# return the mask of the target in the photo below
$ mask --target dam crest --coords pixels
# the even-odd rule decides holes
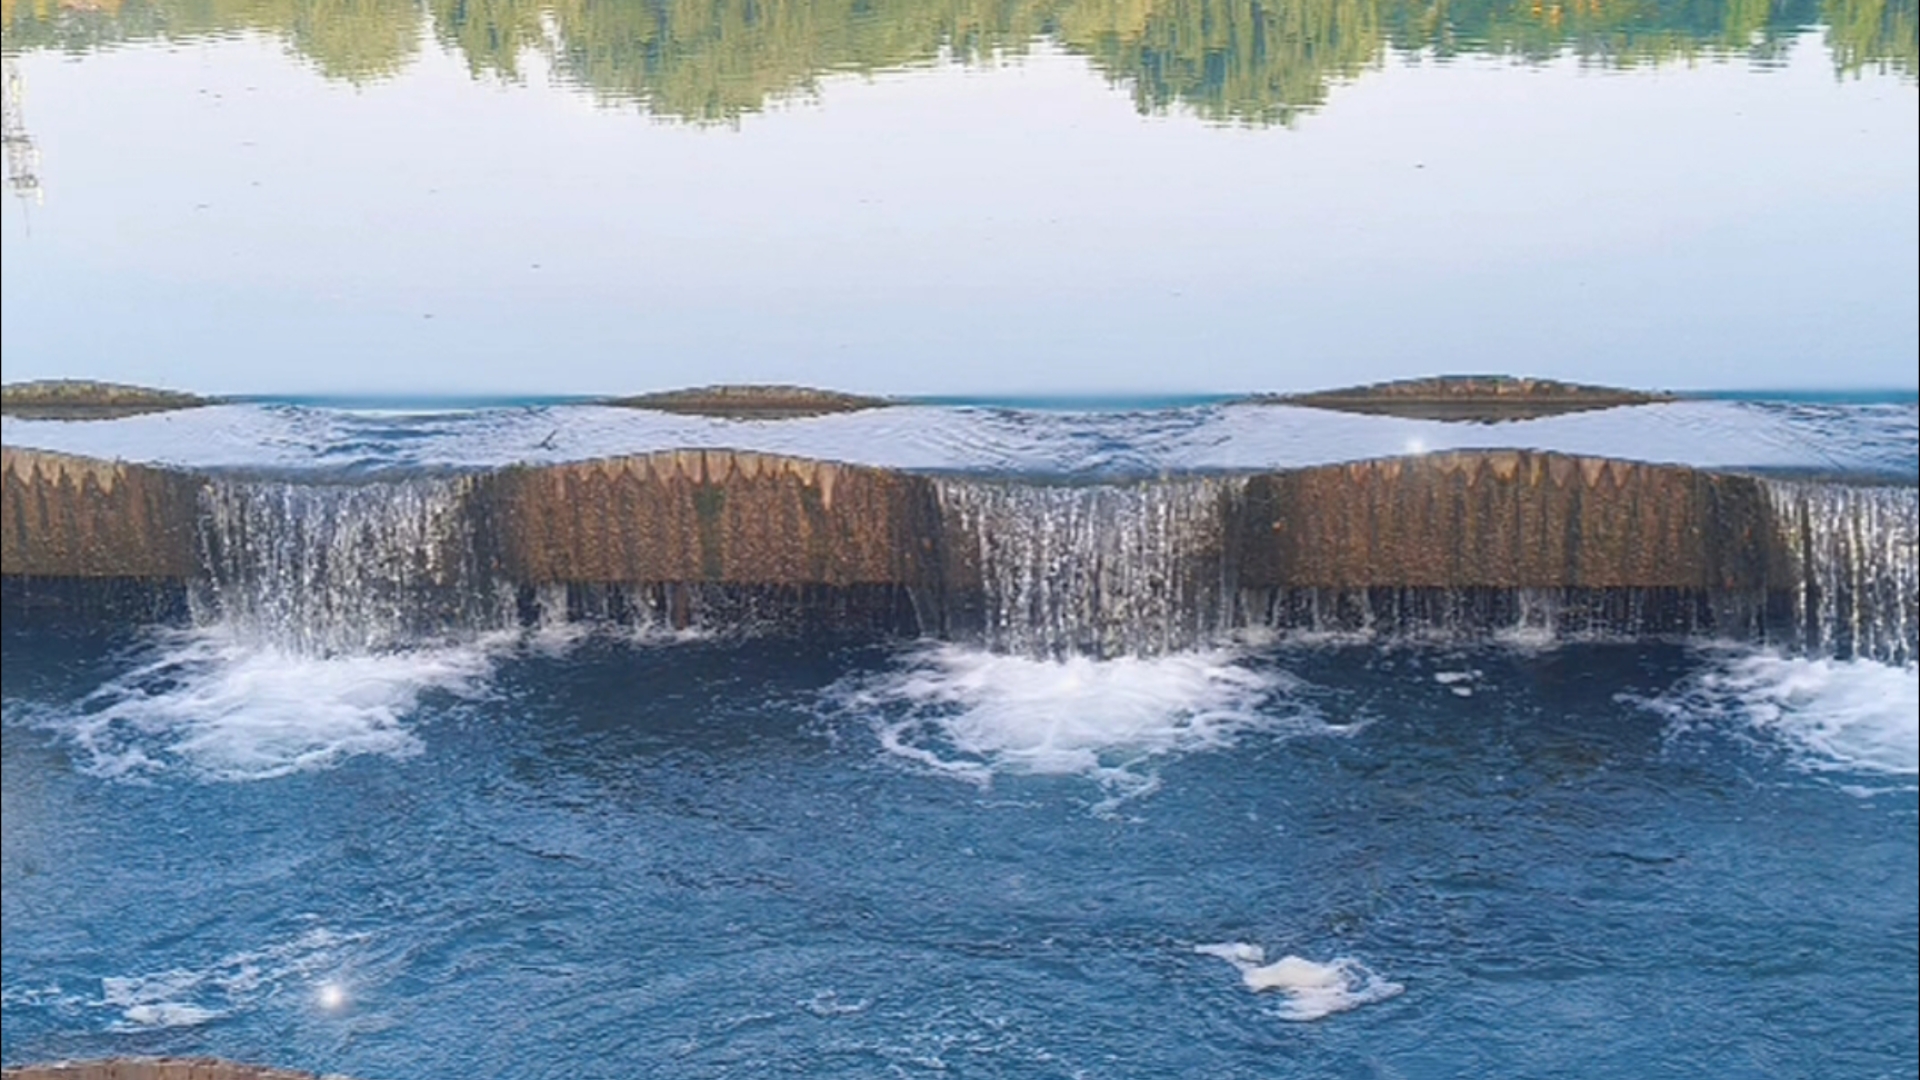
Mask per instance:
[[[275,646],[316,654],[378,650],[544,624],[590,622],[729,632],[854,631],[941,638],[1034,657],[1149,655],[1206,645],[1248,630],[1410,636],[1704,637],[1763,642],[1805,653],[1911,663],[1916,656],[1916,489],[1770,479],[1627,461],[1518,450],[1457,451],[1237,475],[1193,475],[1099,483],[935,475],[728,450],[678,451],[556,465],[395,476],[252,477],[93,460],[6,447],[5,582],[9,619],[93,616],[218,624]]]

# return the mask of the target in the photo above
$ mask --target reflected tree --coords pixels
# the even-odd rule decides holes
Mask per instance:
[[[327,77],[360,82],[392,76],[410,63],[428,29],[476,75],[518,80],[528,55],[540,55],[560,77],[607,101],[636,104],[655,114],[700,123],[728,123],[777,101],[811,94],[822,76],[840,71],[867,74],[939,62],[994,63],[1044,43],[1087,58],[1149,113],[1184,108],[1216,122],[1280,124],[1324,101],[1330,87],[1380,64],[1390,52],[1439,63],[1461,55],[1490,55],[1537,63],[1573,54],[1585,63],[1619,67],[1713,58],[1772,64],[1811,28],[1821,27],[1836,70],[1845,76],[1875,71],[1911,80],[1920,69],[1914,0],[424,0],[202,0],[0,0],[7,53],[41,49],[86,51],[137,40],[182,40],[240,32],[274,34]]]

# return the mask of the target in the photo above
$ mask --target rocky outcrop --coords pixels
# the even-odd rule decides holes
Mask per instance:
[[[1494,422],[1535,418],[1574,412],[1676,400],[1672,395],[1507,376],[1447,376],[1387,382],[1357,387],[1290,395],[1260,395],[1249,401],[1321,408],[1341,411],[1443,421]]]
[[[87,380],[44,380],[0,386],[0,413],[28,419],[81,420],[112,419],[148,413],[192,408],[214,403],[213,399],[172,391]]]
[[[610,399],[603,404],[685,414],[703,415],[732,419],[769,420],[816,416],[884,407],[892,403],[885,399],[803,387],[778,385],[718,385]]]

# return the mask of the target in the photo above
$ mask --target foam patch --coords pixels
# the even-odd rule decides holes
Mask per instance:
[[[1356,959],[1343,956],[1325,964],[1290,954],[1268,964],[1263,947],[1256,944],[1235,942],[1197,945],[1194,952],[1226,960],[1240,972],[1245,986],[1255,993],[1278,991],[1285,999],[1274,1015],[1291,1022],[1307,1022],[1396,996],[1404,991],[1404,985],[1383,979]]]

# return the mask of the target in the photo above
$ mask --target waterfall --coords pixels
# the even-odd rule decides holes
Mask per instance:
[[[1911,487],[1876,487],[1800,482],[1769,482],[1766,486],[1781,544],[1791,568],[1789,641],[1797,650],[1818,656],[1865,657],[1901,664],[1914,662],[1920,654],[1916,639],[1920,624],[1920,491]]]
[[[1676,588],[1418,587],[1375,586],[1338,588],[1278,588],[1248,591],[1240,603],[1252,622],[1277,630],[1316,635],[1459,640],[1490,637],[1512,641],[1629,640],[1643,637],[1752,636],[1760,622],[1753,599],[1740,594],[1714,595]]]
[[[980,595],[960,605],[972,611],[949,630],[979,638],[991,649],[1032,656],[1157,654],[1201,644],[1231,625],[1233,590],[1227,512],[1243,487],[1241,480],[1184,478],[1119,485],[1076,486],[942,479],[938,488],[948,560],[977,570]]]
[[[204,487],[199,524],[205,577],[189,592],[195,622],[222,625],[247,640],[312,655],[373,652],[425,641],[444,640],[512,624],[512,593],[494,585],[479,556],[466,503],[471,481],[460,477],[423,477],[389,481],[309,482],[218,478]]]
[[[673,581],[510,583],[498,575],[480,534],[479,482],[467,476],[416,476],[401,479],[318,481],[215,477],[200,488],[197,528],[203,569],[187,592],[192,618],[253,641],[311,655],[373,652],[519,626],[579,622],[730,632],[847,630],[941,636],[1029,657],[1154,655],[1207,645],[1243,625],[1376,636],[1706,637],[1773,641],[1800,653],[1911,664],[1920,656],[1920,501],[1915,488],[1764,481],[1774,531],[1752,538],[1765,547],[1766,576],[1713,589],[1674,587],[1242,587],[1241,547],[1264,539],[1246,532],[1246,480],[1184,477],[1083,485],[944,477],[932,481],[940,522],[921,542],[931,569],[922,581],[868,583]]]

